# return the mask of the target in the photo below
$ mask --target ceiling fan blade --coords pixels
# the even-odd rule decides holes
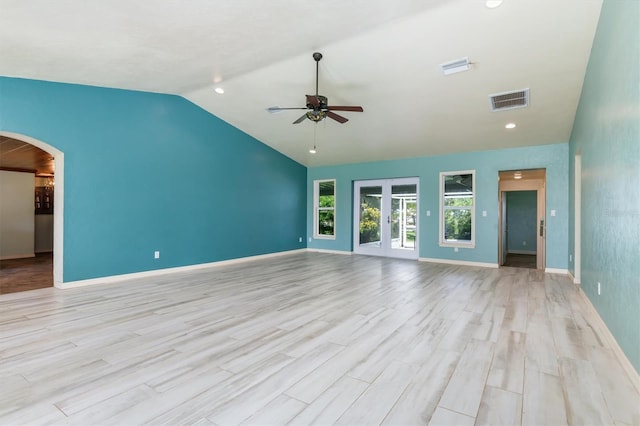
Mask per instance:
[[[307,105],[311,105],[315,108],[319,106],[320,105],[320,101],[317,95],[306,95]]]
[[[305,110],[308,108],[304,107],[279,107],[273,106],[275,107],[271,107],[267,108],[267,111],[271,112],[273,111],[292,110]]]
[[[307,117],[307,115],[305,114],[303,115],[292,123],[293,124],[298,124],[305,120]]]
[[[341,116],[330,111],[327,111],[326,114],[329,117],[341,123],[345,123],[349,120],[346,118]]]
[[[363,112],[363,108],[360,106],[327,106],[327,110],[332,111],[330,110],[337,111],[344,111],[359,112]]]

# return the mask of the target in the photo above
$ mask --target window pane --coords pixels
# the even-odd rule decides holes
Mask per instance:
[[[444,204],[446,206],[462,206],[469,207],[473,205],[473,200],[472,196],[449,196],[445,195]]]
[[[322,210],[318,212],[319,219],[318,224],[318,235],[334,235],[334,210]]]
[[[471,222],[471,209],[453,209],[453,210],[444,210],[444,238],[448,241],[454,240],[459,241],[471,241],[472,237]]]
[[[380,230],[381,228],[381,208],[382,186],[374,187],[360,187],[360,208],[359,237],[359,242],[361,245],[365,244],[369,245],[380,246],[381,240]]]

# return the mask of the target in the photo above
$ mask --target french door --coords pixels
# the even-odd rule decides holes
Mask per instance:
[[[418,178],[404,178],[398,179],[358,181],[354,182],[354,253],[413,259],[418,259]]]

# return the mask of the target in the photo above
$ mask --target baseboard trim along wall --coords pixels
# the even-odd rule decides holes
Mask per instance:
[[[578,291],[587,309],[591,310],[594,318],[596,318],[597,323],[596,325],[606,341],[607,346],[611,349],[625,371],[635,389],[640,393],[640,376],[623,351],[596,309],[581,287],[578,286]]]
[[[567,269],[549,268],[545,268],[545,273],[558,274],[565,275],[569,275],[569,271]]]
[[[232,259],[220,261],[179,267],[169,268],[126,274],[90,279],[67,282],[58,282],[54,283],[55,288],[65,289],[81,287],[93,285],[113,283],[140,278],[150,277],[180,272],[190,271],[240,263],[292,254],[307,251],[307,249],[296,249],[287,251],[271,253],[260,255]]]
[[[30,253],[32,254],[18,254],[14,255],[0,256],[0,260],[14,260],[19,259],[32,258],[36,256],[34,253]]]
[[[535,255],[538,253],[534,250],[508,250],[507,253],[510,254],[516,254],[531,255]]]
[[[417,259],[422,262],[438,263],[447,264],[467,266],[472,266],[493,268],[497,268],[500,266],[496,263],[490,263],[478,262],[455,260],[435,258],[421,258]]]
[[[353,255],[353,252],[349,251],[333,250],[322,249],[310,248],[305,249],[309,252],[325,253],[332,254],[349,255]]]

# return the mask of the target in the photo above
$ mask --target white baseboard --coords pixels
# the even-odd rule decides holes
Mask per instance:
[[[31,258],[35,257],[35,254],[33,253],[29,254],[18,254],[14,255],[0,256],[0,260],[11,260],[16,259]]]
[[[591,310],[594,318],[596,318],[598,330],[605,340],[607,345],[614,353],[636,390],[640,393],[640,376],[622,350],[614,337],[589,298],[585,294],[581,287],[578,287],[578,292],[584,300],[585,305]]]
[[[422,258],[422,257],[417,260],[424,262],[437,263],[457,265],[469,266],[484,267],[493,268],[497,268],[500,266],[496,263],[491,263],[477,262],[456,260],[433,258]]]
[[[580,280],[575,278],[575,277],[571,271],[569,269],[568,271],[568,275],[570,279],[571,279],[574,284],[579,285],[580,285]]]
[[[226,260],[214,262],[192,265],[139,272],[91,279],[67,282],[55,282],[54,287],[61,289],[65,289],[81,287],[92,285],[104,284],[120,282],[134,279],[150,277],[169,274],[210,268],[234,264],[280,256],[294,254],[292,253],[306,252],[306,248],[266,254]]]
[[[567,269],[549,268],[545,268],[545,273],[558,274],[565,275],[569,275],[569,271]]]
[[[327,253],[332,254],[351,255],[354,253],[350,251],[332,250],[322,249],[312,248],[305,249],[309,252]]]
[[[514,254],[533,255],[537,255],[537,253],[536,251],[526,250],[508,250],[507,253],[510,254]]]

